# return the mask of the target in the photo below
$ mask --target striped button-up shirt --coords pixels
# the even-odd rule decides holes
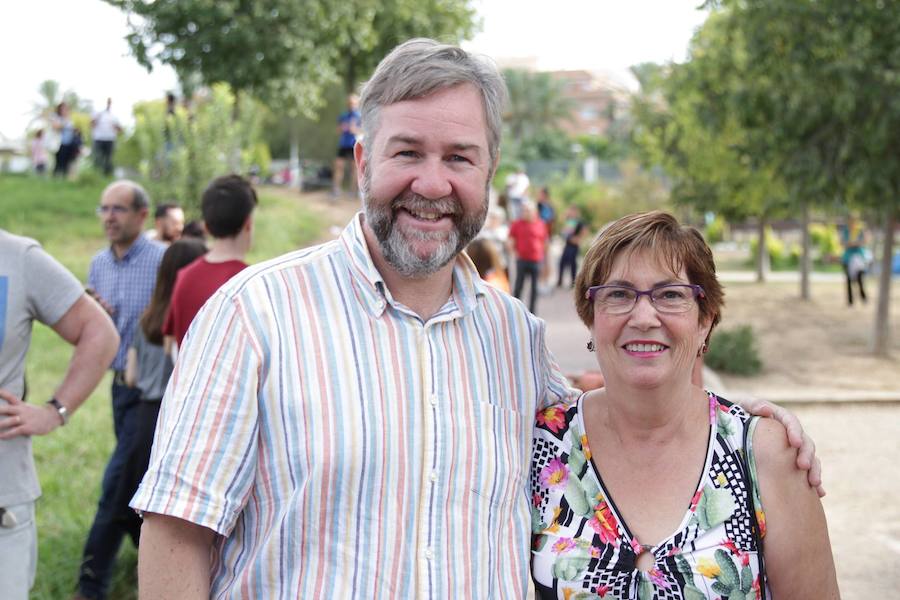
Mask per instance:
[[[124,370],[127,351],[131,344],[139,318],[149,302],[155,286],[158,268],[166,248],[164,245],[146,239],[143,235],[139,235],[131,246],[121,258],[117,258],[112,248],[106,248],[95,255],[90,263],[88,283],[113,310],[111,315],[121,339],[119,348],[111,366],[115,370]]]
[[[134,508],[181,518],[219,532],[212,568],[212,598],[278,599],[521,598],[526,596],[531,528],[527,480],[535,409],[572,395],[544,344],[544,323],[529,313],[520,302],[482,283],[468,258],[460,256],[453,269],[453,295],[427,322],[392,297],[369,256],[358,215],[338,240],[263,263],[236,276],[210,300],[192,324],[163,403],[150,468],[131,504]]]

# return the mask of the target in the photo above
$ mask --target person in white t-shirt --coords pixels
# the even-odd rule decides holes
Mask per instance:
[[[95,166],[107,176],[112,175],[112,156],[117,135],[123,131],[118,120],[111,112],[111,98],[108,98],[105,110],[96,113],[92,118],[93,150],[93,158]]]
[[[527,196],[530,185],[530,181],[526,173],[524,165],[518,165],[515,172],[508,175],[506,179],[507,212],[511,222],[520,218],[521,209],[523,201],[527,199]]]

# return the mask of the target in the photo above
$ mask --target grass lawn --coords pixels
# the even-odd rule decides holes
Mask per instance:
[[[95,512],[103,470],[114,443],[110,399],[110,379],[108,374],[67,426],[47,436],[35,438],[33,444],[43,495],[37,504],[39,559],[36,580],[31,597],[35,600],[55,600],[68,597],[74,590],[84,542]],[[106,181],[69,182],[21,176],[0,176],[0,228],[36,239],[82,281],[86,280],[90,259],[106,242],[94,211]],[[254,246],[248,262],[258,262],[306,245],[320,236],[325,225],[321,218],[303,207],[298,200],[263,195],[256,213]],[[72,348],[61,341],[52,330],[36,322],[27,363],[29,399],[35,403],[50,397],[64,374]],[[120,554],[110,595],[115,600],[136,598],[136,552],[127,540]]]

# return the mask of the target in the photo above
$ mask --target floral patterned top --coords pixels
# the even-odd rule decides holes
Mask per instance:
[[[695,600],[709,599],[748,600],[772,596],[760,580],[762,557],[760,540],[765,534],[765,519],[758,496],[751,442],[757,418],[751,417],[739,407],[708,392],[710,407],[710,432],[705,467],[695,493],[677,530],[655,547],[643,546],[627,528],[591,459],[582,417],[583,395],[575,405],[556,405],[538,412],[534,440],[531,478],[533,547],[532,573],[538,598],[576,600],[674,599]],[[655,561],[649,572],[636,569],[637,556],[647,550]]]

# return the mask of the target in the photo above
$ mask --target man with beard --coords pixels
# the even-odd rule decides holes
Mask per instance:
[[[171,243],[181,238],[185,225],[185,217],[183,209],[177,204],[173,203],[164,203],[158,205],[154,212],[154,228],[145,232],[145,236],[149,239],[158,241],[168,246]]]
[[[136,546],[138,531],[126,531],[121,521],[114,517],[122,508],[114,506],[114,495],[124,468],[130,442],[136,427],[140,391],[126,384],[124,374],[127,350],[131,345],[139,318],[149,301],[155,285],[157,271],[165,249],[164,245],[146,239],[142,232],[148,213],[149,197],[142,187],[132,181],[122,180],[110,184],[103,192],[97,210],[110,246],[94,256],[89,267],[89,290],[111,316],[120,337],[120,345],[113,361],[112,404],[116,445],[105,469],[98,508],[84,548],[76,598],[105,598],[117,552],[125,533],[129,534]]]
[[[149,598],[522,598],[526,596],[530,539],[530,505],[526,489],[534,411],[573,394],[544,346],[544,325],[518,301],[482,282],[468,257],[460,253],[482,226],[487,208],[487,189],[498,160],[504,84],[494,66],[459,49],[427,40],[412,40],[397,47],[382,61],[360,96],[364,139],[354,150],[365,210],[354,218],[338,240],[286,255],[243,271],[217,292],[197,316],[187,337],[162,407],[151,464],[131,507],[145,512],[139,563],[140,594]]]

